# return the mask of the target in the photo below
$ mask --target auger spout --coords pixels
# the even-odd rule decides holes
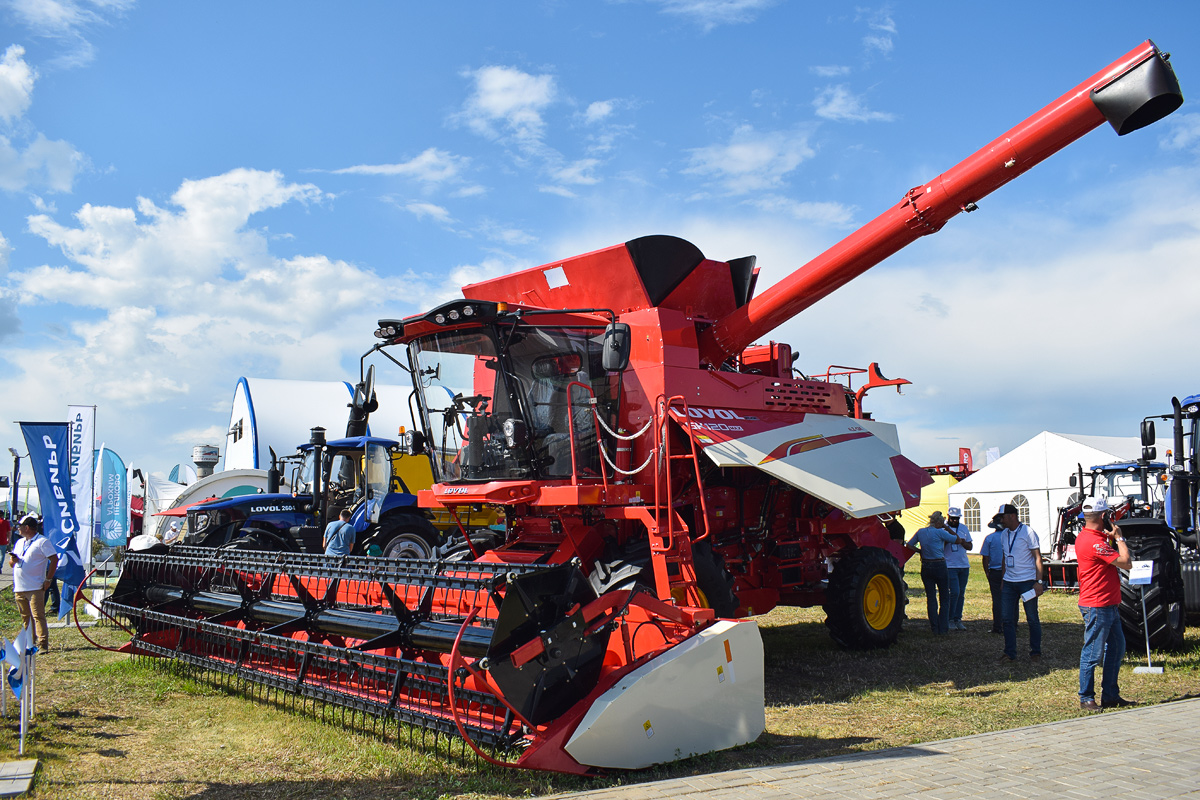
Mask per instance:
[[[805,309],[922,236],[937,232],[948,220],[962,211],[972,211],[976,202],[1108,120],[1120,136],[1151,124],[1175,111],[1184,100],[1167,56],[1149,39],[946,172],[908,192],[899,203],[701,333],[701,359],[715,367]]]

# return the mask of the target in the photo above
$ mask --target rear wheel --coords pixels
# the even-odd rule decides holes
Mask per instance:
[[[429,560],[434,559],[439,533],[427,519],[410,515],[406,515],[400,519],[392,521],[385,521],[385,526],[379,540],[384,543],[382,547],[384,557],[394,559]]]
[[[1178,552],[1170,530],[1164,524],[1139,524],[1144,523],[1161,523],[1157,520],[1129,521],[1140,523],[1133,525],[1126,523],[1121,526],[1128,541],[1133,561],[1155,561],[1153,578],[1149,585],[1135,586],[1129,583],[1127,574],[1123,572],[1121,578],[1121,603],[1119,610],[1128,650],[1145,647],[1147,629],[1151,648],[1163,650],[1176,650],[1183,647],[1186,625],[1186,612]],[[1143,589],[1145,601],[1145,614],[1142,607]]]
[[[889,553],[879,548],[865,547],[854,550],[838,561],[828,582],[824,607],[827,615],[826,624],[834,641],[846,648],[859,650],[889,647],[899,635],[906,601],[899,562]]]

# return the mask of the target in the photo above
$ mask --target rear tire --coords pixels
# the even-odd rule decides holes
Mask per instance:
[[[1130,585],[1127,572],[1121,573],[1121,602],[1119,610],[1128,650],[1134,650],[1145,645],[1148,626],[1150,647],[1159,650],[1179,650],[1185,644],[1186,612],[1178,551],[1170,530],[1158,520],[1144,520],[1150,524],[1122,525],[1134,561],[1155,561],[1154,575],[1150,584],[1143,587]],[[1144,587],[1145,593],[1145,618],[1142,609],[1142,591]]]
[[[824,607],[827,615],[826,624],[834,641],[846,648],[856,650],[886,648],[895,642],[901,629],[906,601],[901,568],[896,559],[884,549],[864,546],[844,556],[836,564],[828,582]]]

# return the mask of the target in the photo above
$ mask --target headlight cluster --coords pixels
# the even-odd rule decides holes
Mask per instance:
[[[373,333],[377,338],[386,339],[392,339],[402,334],[404,326],[402,322],[397,320],[379,320],[378,325],[378,329]]]
[[[464,318],[470,319],[476,315],[476,309],[470,304],[459,309],[453,308],[445,312],[439,312],[435,314],[433,318],[434,322],[440,325],[444,325],[448,322],[454,322]]]
[[[195,521],[195,532],[198,533],[204,531],[208,526],[210,522],[209,514],[204,513],[196,514]]]

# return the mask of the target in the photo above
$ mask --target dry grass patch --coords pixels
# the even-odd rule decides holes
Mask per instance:
[[[73,629],[52,631],[53,651],[40,660],[39,714],[27,743],[27,753],[42,760],[31,798],[442,798],[482,798],[531,796],[880,749],[1079,716],[1076,694],[1081,625],[1074,595],[1046,594],[1040,601],[1044,631],[1043,661],[999,664],[1002,637],[990,634],[990,603],[986,581],[977,569],[970,584],[964,617],[969,630],[934,638],[924,620],[924,599],[918,588],[910,589],[909,620],[897,645],[886,652],[840,651],[826,636],[821,609],[779,609],[759,620],[766,648],[767,731],[751,746],[649,770],[590,779],[503,770],[402,741],[350,730],[300,712],[245,698],[171,669],[90,648]],[[1200,694],[1200,632],[1189,630],[1187,651],[1167,656],[1165,676],[1133,675],[1139,656],[1135,645],[1122,674],[1122,693],[1144,703],[1157,703]],[[12,722],[0,728],[2,758],[16,759],[17,729]],[[19,626],[9,595],[0,597],[0,624],[10,633]],[[125,641],[119,631],[90,629],[110,645]],[[921,586],[913,566],[906,576],[911,587]],[[1027,632],[1022,624],[1019,651],[1026,651]]]

